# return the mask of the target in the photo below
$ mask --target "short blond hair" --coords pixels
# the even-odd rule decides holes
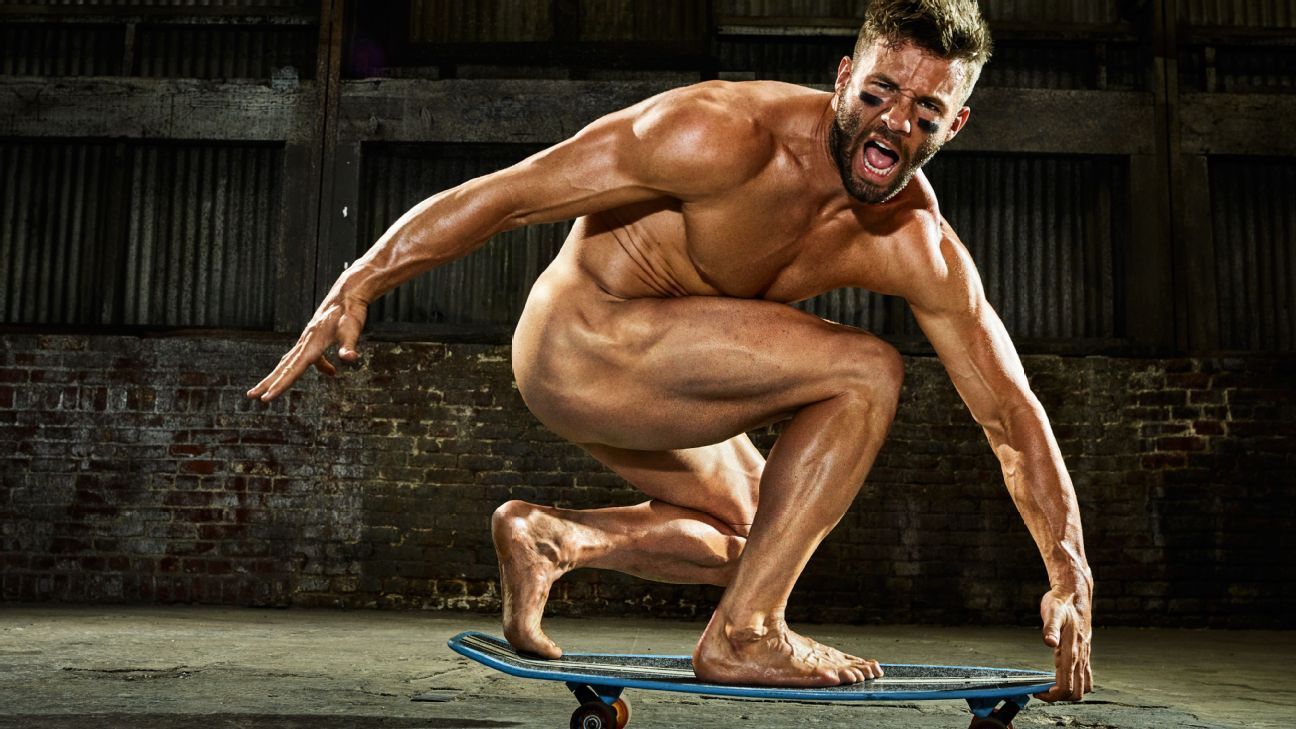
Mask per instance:
[[[862,53],[880,39],[890,47],[910,43],[940,58],[964,63],[969,72],[964,91],[964,99],[970,94],[982,68],[992,55],[993,43],[989,28],[975,0],[872,0],[866,13],[855,46],[853,57],[856,62]]]

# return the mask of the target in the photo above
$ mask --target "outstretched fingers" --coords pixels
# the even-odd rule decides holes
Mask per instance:
[[[336,376],[337,368],[324,354],[336,342],[339,346],[338,357],[351,364],[359,359],[359,353],[356,346],[366,318],[367,306],[362,300],[352,298],[323,304],[295,345],[282,357],[274,369],[254,387],[247,391],[247,397],[268,401],[273,400],[285,391],[313,365],[327,376]]]

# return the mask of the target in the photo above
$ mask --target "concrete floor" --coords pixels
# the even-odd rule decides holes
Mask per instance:
[[[480,615],[191,608],[60,607],[0,606],[0,727],[63,729],[128,726],[142,729],[298,727],[316,729],[433,729],[481,727],[566,727],[574,702],[559,684],[510,678],[458,657],[444,646],[448,637],[465,628],[499,632],[494,619]],[[1016,722],[1017,727],[1255,727],[1296,728],[1296,632],[1244,632],[1105,629],[1098,632],[1095,644],[1097,691],[1083,704],[1053,705],[1032,702]],[[826,705],[699,698],[691,695],[630,691],[635,714],[630,727],[966,727],[969,717],[962,702]],[[803,626],[806,633],[847,650],[894,663],[935,663],[1048,668],[1048,653],[1032,629],[850,626]],[[688,654],[701,624],[659,621],[554,619],[547,623],[552,635],[569,650]],[[440,701],[411,701],[420,695]]]

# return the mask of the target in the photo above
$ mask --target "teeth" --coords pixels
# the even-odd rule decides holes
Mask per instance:
[[[877,175],[884,177],[888,176],[893,173],[898,166],[898,163],[885,170],[880,169],[875,167],[869,163],[866,154],[862,159],[864,166],[870,171]]]

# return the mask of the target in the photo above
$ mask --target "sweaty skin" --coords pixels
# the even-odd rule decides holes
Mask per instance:
[[[575,511],[509,501],[496,511],[491,525],[503,577],[505,635],[518,649],[553,658],[562,652],[540,629],[543,608],[553,581],[578,566],[611,569],[655,580],[728,586],[694,652],[696,672],[706,680],[794,686],[832,685],[882,676],[878,662],[843,653],[792,632],[783,618],[790,591],[807,561],[855,498],[894,416],[903,373],[896,349],[865,331],[825,321],[784,304],[850,285],[905,298],[1002,465],[1005,483],[1043,558],[1051,584],[1041,603],[1044,642],[1054,650],[1057,680],[1043,700],[1078,699],[1093,688],[1089,660],[1092,583],[1074,491],[1043,409],[1032,393],[1009,337],[988,302],[968,252],[940,214],[932,189],[917,168],[966,123],[966,68],[906,44],[877,43],[853,62],[843,58],[833,94],[772,82],[710,82],[671,91],[600,119],[573,137],[518,164],[438,194],[408,212],[339,278],[296,344],[248,397],[273,400],[312,366],[334,375],[326,350],[337,343],[341,360],[354,362],[368,304],[405,280],[468,253],[501,231],[539,222],[578,219],[560,254],[535,284],[513,338],[513,367],[520,393],[536,417],[641,489],[649,500],[635,506]],[[753,427],[787,421],[766,461],[744,434]]]

